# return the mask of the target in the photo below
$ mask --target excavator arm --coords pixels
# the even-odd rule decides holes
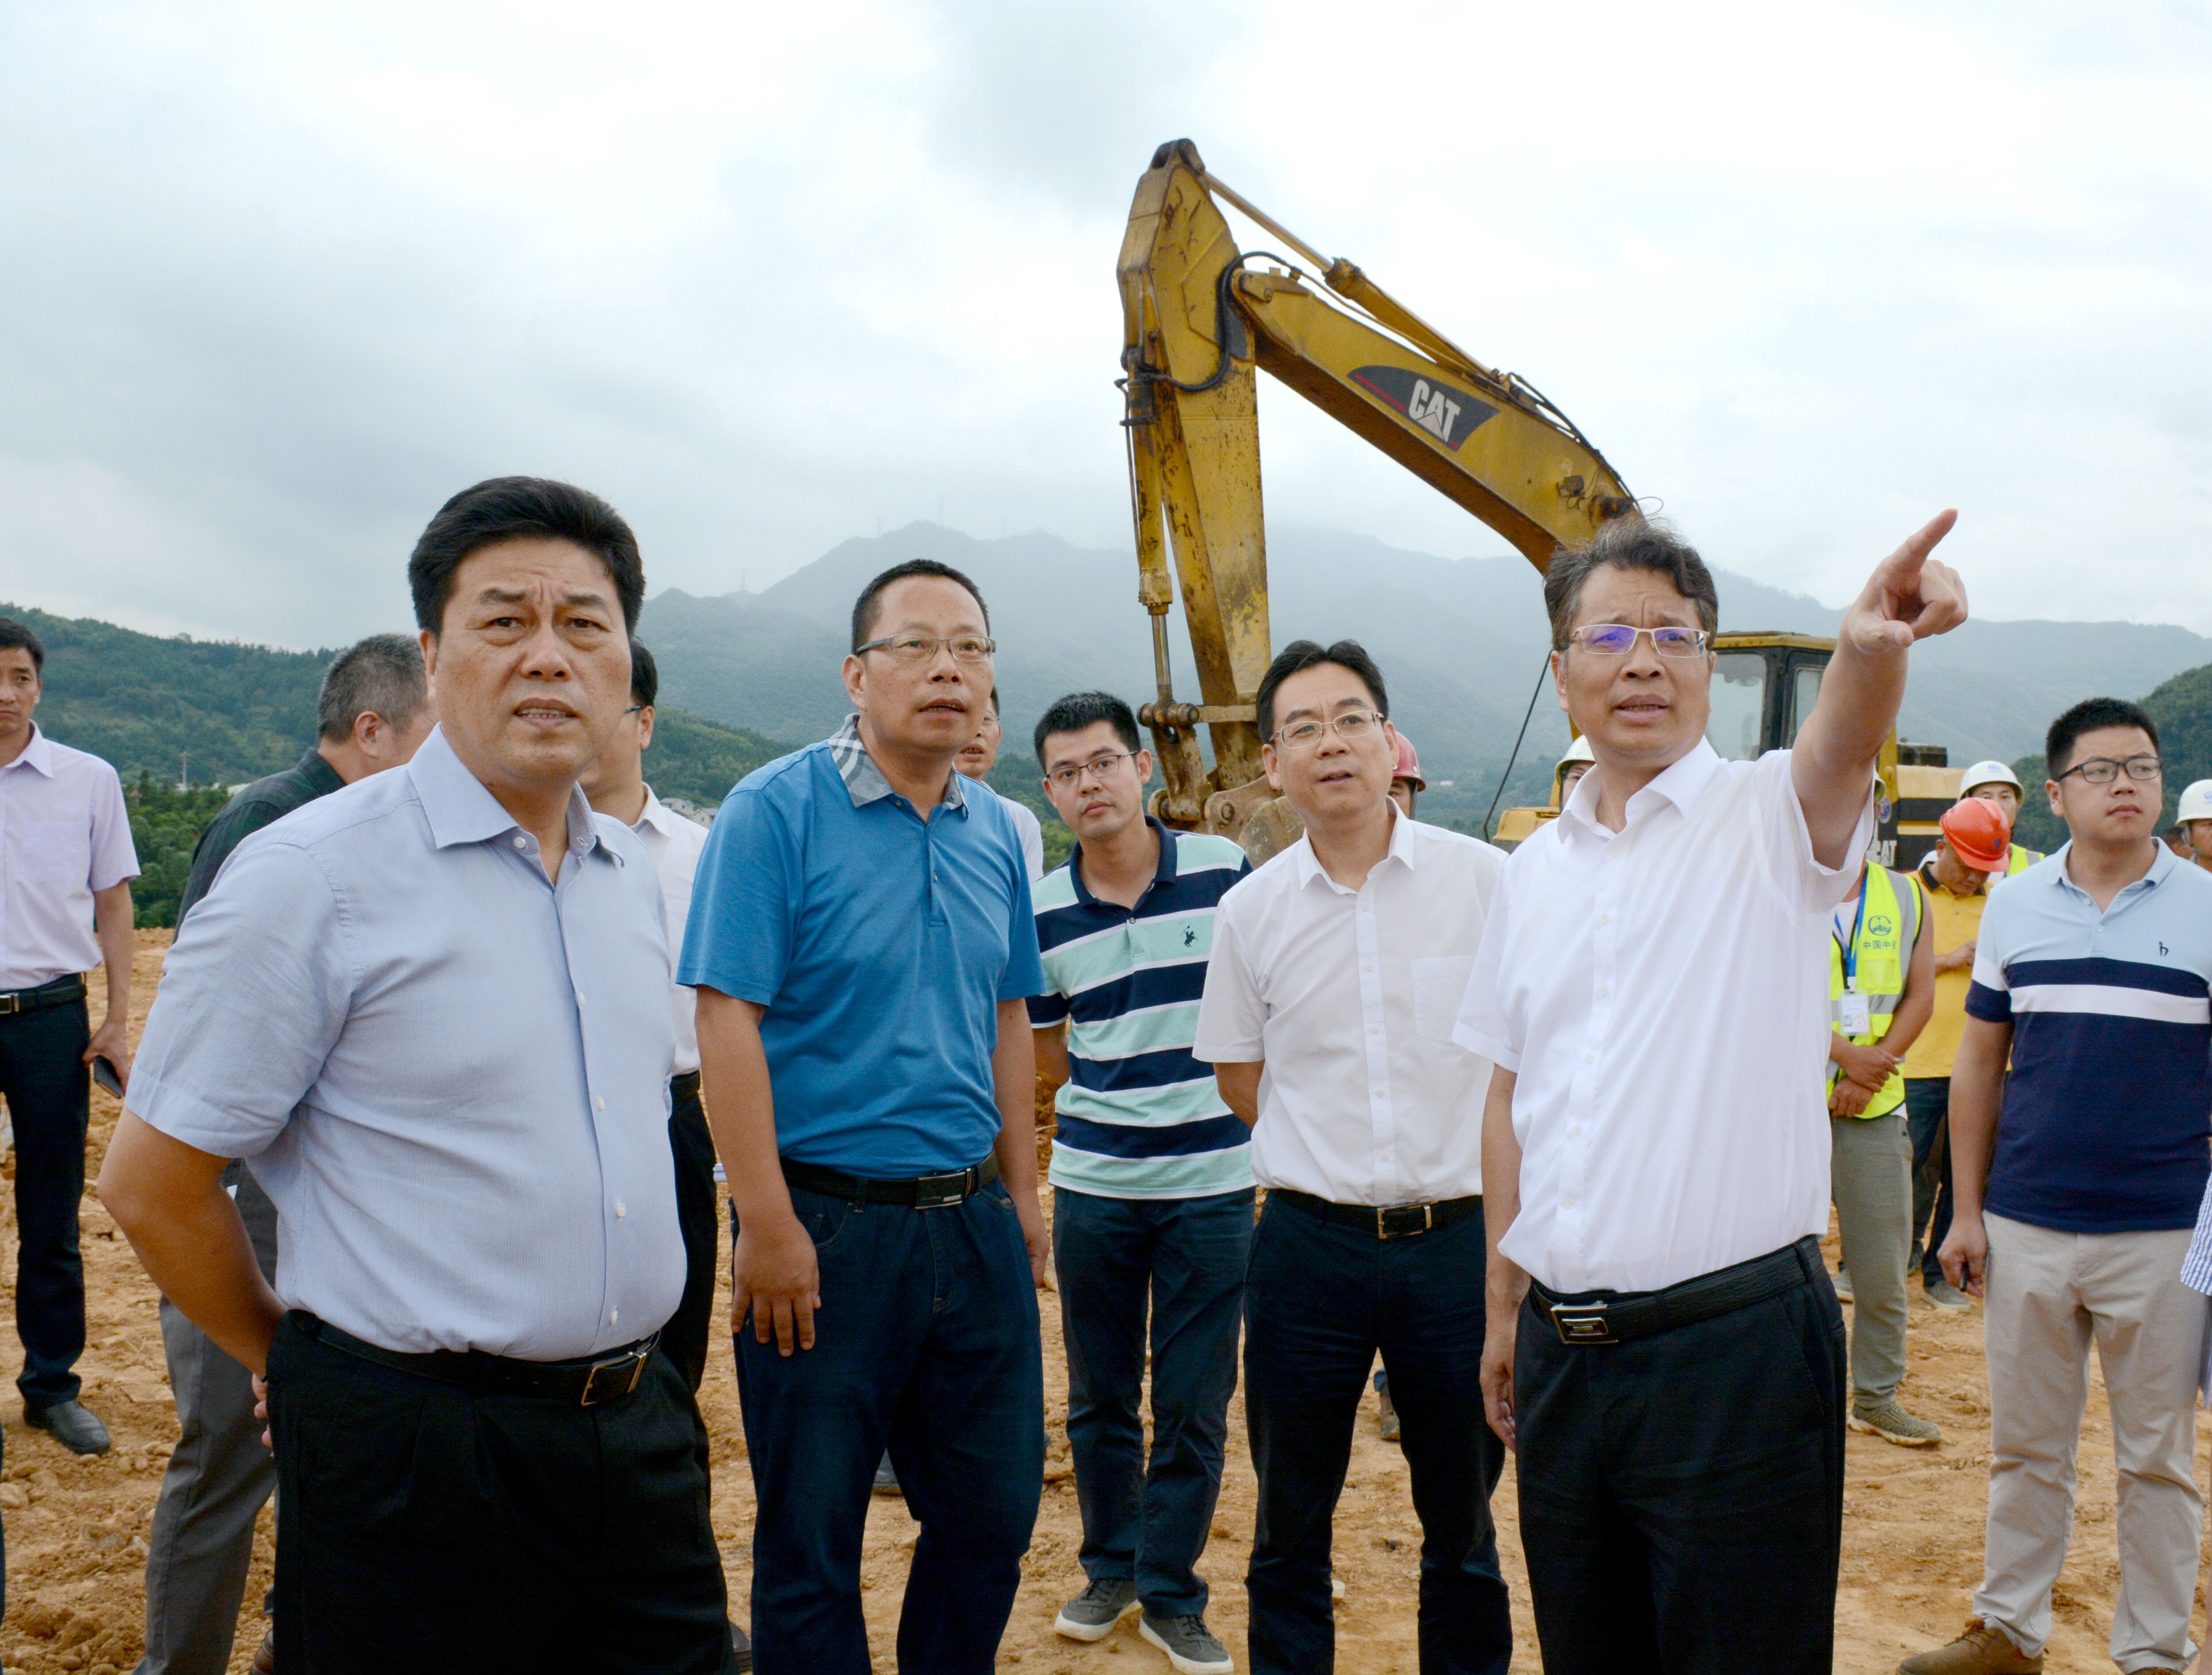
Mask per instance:
[[[1541,572],[1559,548],[1586,541],[1603,522],[1632,509],[1633,498],[1600,452],[1530,385],[1481,364],[1395,300],[1348,262],[1323,258],[1207,173],[1190,141],[1161,146],[1137,189],[1117,267],[1124,316],[1127,442],[1141,602],[1152,617],[1158,698],[1142,709],[1167,781],[1152,807],[1169,823],[1227,833],[1268,852],[1279,844],[1249,825],[1256,815],[1283,821],[1262,775],[1253,698],[1271,656],[1255,371],[1262,368],[1504,536]],[[1179,581],[1200,685],[1200,704],[1178,703],[1172,690],[1166,622]],[[1311,265],[1312,277],[1284,255],[1256,271],[1251,264],[1273,253],[1241,251],[1218,200],[1231,204]],[[1216,765],[1206,770],[1195,734],[1209,728]]]

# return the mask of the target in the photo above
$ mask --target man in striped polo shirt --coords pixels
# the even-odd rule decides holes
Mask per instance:
[[[1033,892],[1047,993],[1029,1002],[1042,1075],[1059,1084],[1050,1182],[1055,1191],[1053,1239],[1069,1370],[1068,1430],[1085,1534],[1080,1558],[1089,1585],[1058,1616],[1057,1632],[1082,1642],[1105,1639],[1122,1617],[1141,1611],[1139,1632],[1186,1675],[1232,1669],[1231,1657],[1203,1624],[1209,1590],[1193,1568],[1206,1544],[1219,1488],[1255,1201],[1248,1130],[1221,1099],[1212,1071],[1191,1056],[1219,898],[1251,868],[1242,849],[1227,838],[1173,831],[1142,811],[1152,764],[1127,704],[1103,692],[1060,698],[1036,725],[1034,744],[1052,802],[1079,847]],[[1150,1299],[1153,1438],[1147,1461],[1139,1408]]]
[[[2140,1675],[2187,1668],[2202,1503],[2193,1479],[2194,1408],[2206,1335],[2207,1307],[2181,1273],[2212,1161],[2212,877],[2182,863],[2157,838],[2162,783],[2155,723],[2138,705],[2101,697],[2073,707],[2050,728],[2046,795],[2070,830],[2067,846],[1994,888],[1983,917],[1949,1098],[1956,1212],[1940,1257],[1950,1280],[1984,1299],[1993,1443],[1984,1578],[1968,1627],[1954,1643],[1905,1660],[1905,1675],[2003,1675],[2040,1670],[2072,1520],[2075,1459],[2093,1339],[2104,1370],[2119,1483],[2120,1587],[2109,1648],[2120,1670]]]

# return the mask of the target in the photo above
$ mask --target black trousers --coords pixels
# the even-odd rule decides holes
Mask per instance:
[[[1252,1675],[1325,1675],[1335,1666],[1330,1556],[1334,1512],[1343,1486],[1358,1410],[1377,1349],[1384,1359],[1421,1532],[1418,1631],[1421,1675],[1503,1675],[1514,1648],[1507,1591],[1500,1572],[1489,1499],[1503,1467],[1504,1447],[1484,1421],[1479,1370],[1484,1337],[1485,1228],[1479,1213],[1416,1238],[1382,1241],[1365,1230],[1329,1223],[1271,1197],[1255,1231],[1247,1283],[1246,1409],[1259,1494],[1255,1545],[1247,1577]]]
[[[696,1083],[693,1090],[673,1100],[667,1131],[674,1161],[677,1209],[686,1254],[686,1282],[677,1311],[661,1330],[660,1346],[696,1395],[703,1379],[712,1334],[712,1312],[719,1265],[720,1203],[713,1177],[716,1155]]]
[[[289,1675],[385,1675],[403,1669],[720,1675],[733,1667],[721,1562],[709,1524],[706,1432],[680,1374],[657,1352],[630,1395],[592,1408],[552,1398],[486,1395],[376,1365],[315,1340],[293,1313],[280,1325],[268,1361],[280,1505],[276,1570],[276,1663]]]
[[[1564,1344],[1532,1292],[1521,1313],[1516,1340],[1516,1406],[1521,1530],[1547,1675],[1615,1675],[1628,1669],[1676,1675],[1826,1675],[1832,1668],[1843,1502],[1846,1346],[1844,1323],[1831,1285],[1815,1254],[1802,1282],[1786,1293],[1724,1315],[1621,1345]]]
[[[84,1185],[90,1075],[81,1057],[90,1038],[87,1004],[81,999],[59,1006],[0,1018],[0,1093],[6,1098],[13,1129],[15,1163],[15,1191],[19,1232],[15,1320],[25,1361],[17,1382],[27,1408],[45,1408],[77,1397],[81,1382],[72,1370],[85,1345],[85,1302],[79,1239],[79,1204]]]

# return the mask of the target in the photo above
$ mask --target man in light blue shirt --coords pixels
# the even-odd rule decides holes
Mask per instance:
[[[1024,1000],[1042,990],[1026,867],[1006,805],[953,770],[988,704],[994,648],[981,595],[957,570],[916,559],[876,577],[857,601],[843,679],[855,712],[837,736],[756,770],[722,804],[697,870],[678,980],[696,986],[705,1102],[733,1199],[735,1365],[758,1508],[753,1551],[754,1655],[762,1675],[864,1675],[872,1667],[858,1568],[871,1488],[885,1446],[920,1530],[897,1640],[902,1675],[988,1675],[1012,1604],[1039,1498],[1043,1460],[1042,1365],[1035,1288],[1045,1254],[1033,1135],[1034,1057]]]
[[[654,1343],[684,1283],[666,1119],[672,1045],[665,921],[653,866],[634,836],[591,809],[574,782],[611,735],[628,700],[628,638],[644,588],[635,537],[605,502],[559,483],[505,478],[457,495],[427,527],[409,569],[441,722],[408,765],[332,792],[242,843],[173,947],[100,1186],[156,1284],[202,1331],[265,1380],[283,1509],[276,1567],[276,1664],[289,1672],[532,1666],[720,1672],[732,1661],[722,1575],[707,1514],[704,1433],[686,1384]],[[247,1156],[280,1214],[281,1255],[272,1292],[218,1178],[230,1158]]]

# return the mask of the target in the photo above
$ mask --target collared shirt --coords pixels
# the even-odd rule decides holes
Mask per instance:
[[[106,760],[52,741],[33,722],[32,737],[14,761],[0,770],[0,993],[33,988],[99,966],[101,957],[95,934],[94,893],[137,877],[139,870],[118,775]]]
[[[785,1157],[874,1179],[905,1179],[970,1167],[989,1154],[1001,1125],[992,1074],[999,1003],[1042,991],[1028,877],[1015,831],[1000,803],[950,771],[942,801],[927,819],[874,766],[850,716],[839,735],[757,769],[729,793],[711,829],[700,863],[678,969],[679,980],[763,1006],[761,1030],[771,1076],[779,1150]]]
[[[1221,903],[1194,1056],[1215,1063],[1264,1060],[1252,1154],[1255,1179],[1346,1204],[1382,1206],[1455,1198],[1480,1193],[1480,1119],[1492,1066],[1483,1057],[1453,1044],[1451,1031],[1505,861],[1500,851],[1470,838],[1405,818],[1395,812],[1389,849],[1356,892],[1331,880],[1304,837],[1230,892]]]
[[[708,834],[705,826],[666,807],[647,785],[646,804],[639,819],[629,827],[653,860],[664,900],[672,978],[689,913],[694,879]],[[689,986],[671,982],[672,1008],[676,1043],[673,1070],[679,1075],[696,1071],[701,1067],[696,1024],[696,991]]]
[[[2011,1059],[1985,1200],[1993,1213],[2060,1232],[2100,1233],[2192,1227],[2212,1166],[2212,879],[2156,843],[2148,874],[2119,891],[2106,911],[2066,874],[2071,845],[1994,887],[1983,919],[1966,1010],[1971,1017],[2012,1026]]]
[[[1931,1016],[1927,1026],[1907,1051],[1899,1071],[1908,1080],[1948,1079],[1963,1036],[1966,999],[1971,978],[1971,965],[1963,965],[1936,972]],[[1969,894],[1954,893],[1936,879],[1932,856],[1914,874],[1929,908],[1935,953],[1939,957],[1977,938],[1994,880]]]
[[[537,846],[434,729],[410,763],[336,791],[243,842],[177,935],[135,1064],[127,1105],[149,1125],[206,1153],[246,1158],[280,1211],[279,1299],[390,1350],[473,1349],[538,1361],[595,1354],[652,1333],[675,1311],[685,1275],[666,1125],[672,1043],[663,904],[649,859],[630,833],[572,795],[557,883],[548,883]]]
[[[309,750],[293,768],[262,778],[240,789],[203,830],[194,849],[186,884],[180,898],[177,917],[179,925],[212,886],[224,862],[243,839],[312,801],[342,789],[346,783],[319,750]]]
[[[1516,1075],[1512,1122],[1522,1149],[1519,1212],[1499,1249],[1540,1282],[1557,1291],[1656,1290],[1778,1249],[1827,1227],[1832,1138],[1820,1075],[1831,1031],[1826,943],[1832,909],[1856,880],[1873,829],[1872,791],[1838,868],[1816,862],[1785,751],[1747,762],[1724,761],[1704,740],[1629,799],[1618,835],[1595,823],[1600,770],[1583,776],[1562,813],[1514,851],[1469,988],[1455,1038]]]
[[[1069,1079],[1059,1090],[1049,1182],[1056,1187],[1123,1199],[1197,1197],[1251,1188],[1250,1134],[1222,1099],[1212,1069],[1192,1056],[1219,900],[1252,868],[1243,849],[1227,838],[1174,831],[1147,816],[1159,847],[1154,877],[1133,907],[1099,900],[1083,880],[1079,849],[1039,886],[1035,899],[1037,935],[1048,992],[1028,1003],[1030,1022],[1042,1027],[1067,1020]]]
[[[1034,885],[1044,875],[1044,849],[1041,823],[1036,813],[1024,803],[994,792],[1000,798],[1015,827],[1030,880]]]

